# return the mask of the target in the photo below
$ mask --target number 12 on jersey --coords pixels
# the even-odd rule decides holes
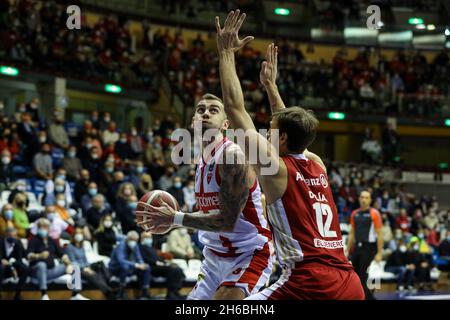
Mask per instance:
[[[329,205],[327,204],[322,203],[318,202],[313,203],[313,208],[315,209],[317,225],[319,230],[320,235],[325,238],[326,237],[332,238],[337,236],[336,231],[330,230],[331,225],[333,217],[333,214],[331,209]],[[325,223],[324,222],[323,216],[327,216]]]

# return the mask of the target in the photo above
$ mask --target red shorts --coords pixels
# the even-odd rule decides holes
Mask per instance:
[[[268,288],[248,298],[249,299],[261,300],[265,299],[270,300],[364,300],[365,296],[359,277],[353,269],[345,270],[319,264],[312,264],[303,265],[299,268],[290,269],[286,269],[278,281]]]

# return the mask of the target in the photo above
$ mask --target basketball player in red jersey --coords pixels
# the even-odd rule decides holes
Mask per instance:
[[[196,300],[225,299],[242,299],[259,291],[269,279],[272,269],[272,253],[274,252],[267,220],[264,216],[260,187],[253,169],[236,158],[244,159],[244,154],[238,146],[224,136],[224,131],[230,126],[221,99],[211,94],[207,94],[197,103],[192,125],[201,125],[201,136],[197,137],[203,144],[202,156],[196,171],[195,183],[196,203],[200,211],[193,213],[178,212],[167,206],[157,208],[142,202],[139,203],[148,210],[135,212],[141,221],[139,225],[154,233],[165,233],[173,227],[181,226],[199,229],[199,239],[204,245],[204,258],[197,283],[187,299]]]
[[[365,299],[360,280],[345,256],[336,207],[331,192],[325,167],[320,158],[307,150],[315,138],[318,121],[312,112],[299,107],[285,108],[276,88],[276,48],[271,44],[268,49],[267,60],[263,63],[260,78],[269,95],[273,114],[270,129],[277,129],[279,133],[279,155],[271,144],[262,135],[258,134],[252,121],[244,106],[243,94],[236,71],[234,53],[248,42],[239,39],[238,32],[246,16],[237,10],[229,13],[222,30],[218,16],[216,17],[217,43],[220,60],[220,77],[225,109],[232,126],[246,130],[249,143],[257,143],[263,154],[267,151],[271,160],[279,169],[275,175],[263,175],[262,164],[252,164],[256,172],[265,195],[268,209],[268,218],[271,225],[278,260],[285,270],[279,280],[270,287],[248,298],[255,299]],[[245,148],[247,157],[250,148]]]

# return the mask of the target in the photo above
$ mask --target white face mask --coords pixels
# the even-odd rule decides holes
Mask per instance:
[[[82,234],[77,234],[74,236],[74,240],[79,243],[83,241],[84,237]]]
[[[64,201],[66,200],[57,200],[57,202],[56,202],[59,207],[65,207],[66,202]]]
[[[128,240],[128,245],[130,249],[134,249],[137,245],[137,241],[131,240],[129,242]]]
[[[402,252],[403,253],[407,251],[407,250],[406,246],[403,245],[399,247],[400,252]]]
[[[6,165],[8,165],[9,164],[11,160],[10,157],[6,156],[5,157],[1,157],[3,158],[1,159],[3,164]]]
[[[112,227],[113,223],[112,221],[108,220],[106,221],[104,221],[104,225],[107,229],[108,228]]]

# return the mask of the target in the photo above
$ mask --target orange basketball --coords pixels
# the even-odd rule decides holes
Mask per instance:
[[[148,192],[140,198],[140,202],[143,202],[151,205],[155,207],[159,207],[163,205],[163,201],[164,202],[172,208],[178,211],[180,210],[179,204],[178,203],[176,199],[169,193],[165,191],[161,190],[154,190]],[[136,211],[146,211],[145,207],[139,203],[136,209]],[[141,222],[139,217],[138,216],[137,221],[137,222]]]

